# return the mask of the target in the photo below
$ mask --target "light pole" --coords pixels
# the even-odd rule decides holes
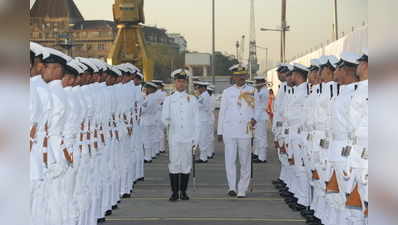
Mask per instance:
[[[338,40],[339,39],[338,28],[338,15],[337,0],[334,0],[334,13],[333,11],[334,19],[334,24],[333,28],[334,36],[335,40]]]
[[[266,71],[268,68],[268,54],[269,48],[264,47],[257,45],[256,46],[257,48],[262,49],[266,51]]]
[[[239,49],[240,45],[238,40],[236,43],[236,58],[239,62]]]
[[[281,32],[281,59],[280,59],[283,64],[286,61],[285,52],[286,39],[282,37],[284,36],[283,33],[287,31],[290,31],[290,26],[286,26],[284,27],[279,29],[267,28],[262,28],[259,30],[264,31],[272,31]]]
[[[215,61],[216,63],[215,56],[215,0],[212,0],[212,68],[211,66],[212,74],[212,84],[215,85]]]

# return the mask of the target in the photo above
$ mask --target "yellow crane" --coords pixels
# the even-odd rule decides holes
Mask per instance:
[[[113,7],[114,20],[117,26],[117,34],[107,59],[107,62],[112,65],[115,65],[128,62],[133,64],[142,70],[146,80],[152,80],[154,72],[154,62],[150,58],[147,52],[143,35],[143,24],[145,23],[144,10],[144,0],[115,0]]]

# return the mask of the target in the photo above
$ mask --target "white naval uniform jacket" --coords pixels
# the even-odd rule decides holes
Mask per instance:
[[[200,126],[198,104],[196,98],[193,96],[189,95],[185,92],[178,92],[176,91],[173,95],[166,97],[163,107],[162,114],[162,121],[166,127],[170,126],[169,129],[170,136],[170,140],[174,143],[185,143],[198,144],[199,138],[199,130]]]
[[[288,91],[287,92],[288,87],[286,82],[283,82],[280,87],[275,99],[273,107],[274,111],[274,117],[272,127],[272,132],[273,132],[275,136],[275,140],[276,140],[280,141],[281,137],[282,129],[282,125],[285,121],[284,122],[282,115],[283,117],[287,97]],[[277,125],[282,124],[279,126]]]
[[[210,101],[211,113],[210,117],[212,126],[214,126],[215,119],[216,103],[215,95],[213,94],[214,95],[210,96]]]
[[[298,131],[302,124],[302,120],[304,117],[304,104],[307,97],[307,83],[305,82],[291,89],[293,94],[290,97],[288,104],[288,109],[286,112],[287,119],[288,135],[294,143],[302,144],[301,136]],[[302,156],[299,151],[294,152],[295,148],[290,148],[293,146],[289,146],[287,150],[290,159],[295,152],[296,154],[294,156],[296,161],[299,160]]]
[[[256,106],[255,107],[255,119],[258,123],[260,121],[264,121],[268,120],[268,114],[266,111],[266,109],[268,105],[269,92],[267,88],[264,87],[259,91],[256,90],[255,95]]]
[[[42,78],[38,75],[30,78],[30,109],[31,123],[32,127],[34,126],[38,127],[39,122],[43,114],[43,110],[44,108],[41,103],[39,94],[38,93],[37,88],[39,85],[37,81]],[[41,147],[37,143],[33,143],[31,152],[30,153],[30,176],[31,180],[38,180],[42,178],[43,165],[42,160],[42,152]],[[37,142],[38,138],[37,132],[35,138],[34,136],[34,141]]]
[[[207,124],[211,122],[211,118],[212,108],[210,96],[207,91],[205,91],[198,97],[199,115],[199,119],[201,123],[205,123]]]
[[[247,85],[240,87],[235,85],[224,90],[222,97],[219,116],[218,127],[218,135],[222,135],[228,138],[251,138],[251,134],[247,129],[248,124],[255,116],[255,112],[254,108],[247,104],[244,99],[239,99],[240,95],[245,92],[254,93],[254,88]]]
[[[342,85],[340,89],[339,94],[333,101],[331,107],[331,116],[330,121],[332,137],[332,145],[329,150],[328,157],[329,161],[334,161],[332,162],[341,161],[346,161],[346,158],[342,156],[342,147],[351,144],[350,138],[352,134],[352,125],[350,121],[349,112],[352,96],[354,96],[356,83],[346,85]]]
[[[145,97],[142,106],[142,118],[141,122],[142,126],[153,126],[157,124],[156,115],[157,117],[158,109],[158,98],[155,93],[153,93],[146,96]]]
[[[65,124],[70,109],[67,100],[66,94],[63,88],[62,81],[60,80],[55,80],[48,83],[51,94],[52,101],[53,103],[53,107],[50,112],[48,132],[49,132],[49,148],[48,150],[49,154],[48,160],[49,164],[48,166],[51,173],[50,177],[55,177],[59,175],[64,172],[67,166],[66,160],[62,151],[62,147],[61,143]]]
[[[368,138],[368,80],[358,82],[358,87],[352,99],[350,106],[350,119],[352,126],[353,131],[351,131],[353,134],[355,139],[355,143],[353,143],[353,150],[349,158],[350,162],[350,166],[354,168],[368,168]]]

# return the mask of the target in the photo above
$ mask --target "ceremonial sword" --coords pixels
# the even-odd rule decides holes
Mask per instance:
[[[193,180],[192,181],[193,187],[193,191],[196,192],[196,151],[198,150],[198,146],[193,146],[192,149],[192,165],[193,163],[192,169],[192,173],[193,177],[192,175]]]
[[[251,124],[249,128],[250,129],[251,137],[251,152],[250,157],[251,163],[251,167],[250,184],[250,192],[253,192],[255,184],[254,181],[254,165],[253,161],[254,145],[254,129],[255,129]]]

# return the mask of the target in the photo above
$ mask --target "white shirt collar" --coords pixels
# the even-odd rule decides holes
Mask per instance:
[[[59,87],[63,87],[62,82],[61,80],[54,80],[48,83],[49,85],[54,87],[58,86]]]

